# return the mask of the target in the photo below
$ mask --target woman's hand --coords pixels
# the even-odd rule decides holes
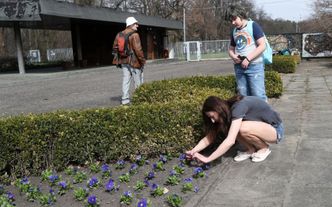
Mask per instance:
[[[195,153],[193,156],[193,159],[195,159],[203,163],[208,163],[209,162],[208,158],[204,156],[199,153]]]
[[[185,152],[186,156],[186,159],[192,160],[195,153],[193,150],[190,150]]]

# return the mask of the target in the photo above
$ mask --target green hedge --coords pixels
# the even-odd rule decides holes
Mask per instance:
[[[266,65],[266,70],[271,70],[276,71],[280,73],[295,73],[297,64],[297,61],[295,57],[293,56],[288,56],[276,55],[274,56],[273,57],[273,63],[269,65]]]
[[[141,87],[136,90],[133,96],[133,104],[139,104],[144,102],[149,103],[161,102],[164,103],[171,101],[180,100],[187,100],[197,95],[206,88],[228,91],[223,93],[227,96],[221,97],[222,98],[228,98],[236,93],[236,83],[234,75],[229,75],[227,76],[197,76],[189,78],[180,78],[168,80],[155,81],[147,84],[143,84]],[[265,77],[266,92],[268,97],[273,98],[277,98],[282,95],[283,87],[282,81],[281,77],[279,73],[275,71],[266,71],[265,73],[266,79]],[[205,100],[201,100],[202,102]]]
[[[210,76],[205,77],[182,78],[173,80],[157,81],[142,85],[134,94],[134,104],[130,106],[123,106],[108,108],[73,111],[61,111],[50,113],[24,115],[0,119],[0,135],[1,139],[0,152],[0,172],[8,171],[14,176],[37,174],[48,168],[52,168],[56,170],[61,170],[69,164],[83,165],[88,161],[112,161],[120,159],[133,157],[138,154],[153,156],[163,153],[173,153],[180,152],[193,146],[202,136],[201,104],[210,94],[225,98],[231,97],[234,93],[235,83],[234,76],[216,77]],[[269,95],[274,97],[282,94],[282,84],[280,76],[277,72],[271,71],[266,73],[267,89]]]
[[[74,111],[63,111],[34,115],[12,117],[0,120],[0,134],[2,141],[0,148],[0,170],[7,168],[13,176],[36,174],[47,168],[61,170],[70,163],[81,165],[89,161],[108,161],[131,157],[138,153],[149,156],[153,156],[162,153],[173,153],[182,151],[193,146],[202,135],[200,111],[201,101],[210,95],[224,96],[222,90],[208,89],[191,100],[163,103],[134,105],[129,107],[120,106],[115,108]]]

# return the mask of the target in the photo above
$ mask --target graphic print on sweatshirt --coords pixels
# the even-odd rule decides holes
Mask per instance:
[[[252,40],[252,38],[250,34],[249,34],[245,31],[240,31],[242,32],[237,32],[236,34],[235,41],[237,50],[241,50],[245,48],[247,46],[251,44]]]

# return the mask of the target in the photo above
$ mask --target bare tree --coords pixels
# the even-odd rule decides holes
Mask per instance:
[[[316,18],[316,22],[328,36],[332,37],[332,1],[330,0],[316,0],[316,1],[314,4],[315,13]]]

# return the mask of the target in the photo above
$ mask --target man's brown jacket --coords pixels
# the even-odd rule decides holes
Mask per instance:
[[[144,65],[146,61],[144,55],[142,48],[140,39],[139,34],[130,28],[126,28],[122,33],[127,34],[131,32],[135,32],[133,34],[129,36],[128,46],[129,50],[131,50],[133,54],[128,56],[129,57],[122,58],[115,55],[113,60],[113,64],[119,65],[120,64],[129,64],[134,68],[136,68],[141,69]],[[117,35],[113,44],[113,51],[116,51],[118,34]]]

